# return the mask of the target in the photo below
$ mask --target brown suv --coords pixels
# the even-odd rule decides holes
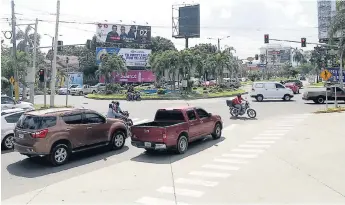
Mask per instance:
[[[54,166],[66,163],[71,153],[85,150],[102,146],[108,146],[112,149],[121,149],[124,145],[129,132],[127,127],[122,120],[106,118],[100,114],[92,110],[85,109],[65,108],[56,108],[44,110],[28,112],[22,115],[18,122],[14,131],[14,149],[20,153],[29,157],[40,156],[45,156]]]

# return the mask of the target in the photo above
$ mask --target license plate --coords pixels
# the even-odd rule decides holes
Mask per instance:
[[[20,138],[24,138],[24,134],[18,134],[19,139]]]
[[[151,147],[151,143],[149,142],[145,142],[144,145],[146,147]]]

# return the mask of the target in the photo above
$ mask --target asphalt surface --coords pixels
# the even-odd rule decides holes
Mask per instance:
[[[98,171],[108,167],[112,169],[118,165],[125,163],[131,163],[131,169],[146,169],[146,167],[138,164],[138,162],[145,161],[156,164],[167,156],[151,158],[147,158],[143,150],[131,146],[128,139],[125,146],[122,150],[114,152],[105,152],[101,150],[95,150],[75,155],[69,164],[59,167],[51,167],[41,160],[32,161],[23,156],[14,152],[3,152],[1,160],[2,200],[6,199],[49,186],[58,182]],[[251,107],[257,111],[257,119],[249,120],[246,116],[235,119],[231,119],[224,99],[212,99],[188,101],[149,101],[133,102],[121,101],[122,110],[128,110],[135,123],[139,123],[152,120],[157,109],[159,108],[176,107],[189,105],[201,107],[214,114],[219,114],[222,118],[224,122],[224,127],[230,128],[225,133],[225,137],[233,137],[238,132],[240,136],[248,137],[265,129],[270,125],[268,122],[275,122],[283,117],[287,117],[296,114],[305,114],[325,107],[325,105],[317,105],[313,103],[306,103],[301,100],[302,93],[294,97],[292,101],[288,102],[279,101],[279,100],[259,102],[251,101]],[[109,101],[99,101],[85,98],[81,96],[70,96],[68,104],[78,107],[90,108],[102,113],[106,113]],[[188,165],[189,161],[184,163],[183,160],[190,157],[200,158],[219,142],[211,141],[196,146],[189,151],[190,153],[184,156],[174,156],[169,159]],[[65,104],[65,96],[55,96],[55,105],[61,105]],[[35,96],[35,104],[43,104],[43,96]],[[160,172],[158,168],[154,167],[153,169],[158,169],[154,173]],[[125,169],[120,178],[126,174]],[[236,145],[238,139],[236,137],[234,142]],[[242,132],[249,129],[250,133]],[[143,183],[151,183],[144,180]],[[250,186],[247,183],[242,186]],[[47,101],[49,104],[49,95]],[[161,177],[165,176],[163,173]]]

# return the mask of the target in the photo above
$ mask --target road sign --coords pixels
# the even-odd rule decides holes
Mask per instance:
[[[339,77],[340,73],[340,71],[339,67],[335,67],[333,68],[327,68],[327,69],[332,75],[332,76],[329,80],[329,81],[338,82],[340,81]],[[343,81],[345,84],[345,70],[343,70]]]
[[[325,69],[321,72],[320,77],[325,81],[326,81],[333,76],[332,75],[327,69]]]
[[[10,81],[11,84],[13,85],[15,81],[13,77],[14,76],[11,76]]]

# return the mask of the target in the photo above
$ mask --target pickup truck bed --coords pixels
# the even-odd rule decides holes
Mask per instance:
[[[157,111],[154,121],[137,125],[131,127],[131,144],[136,147],[140,148],[144,148],[147,150],[160,150],[173,149],[182,154],[187,150],[189,143],[205,136],[212,134],[213,138],[217,139],[221,137],[222,122],[220,116],[213,115],[200,108],[189,107],[182,109],[161,109]]]

